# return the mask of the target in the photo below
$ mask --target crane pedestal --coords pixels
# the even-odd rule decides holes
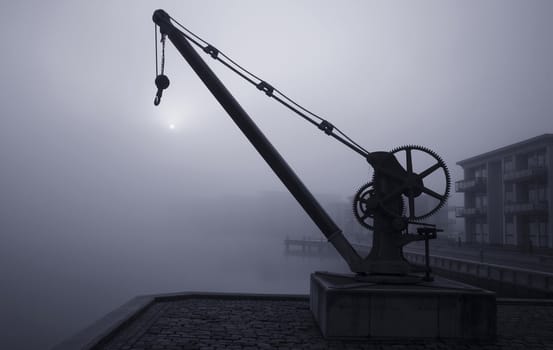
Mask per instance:
[[[380,339],[391,338],[396,339],[435,338],[486,341],[494,339],[496,335],[496,321],[497,315],[495,293],[457,282],[437,277],[431,282],[409,283],[401,284],[401,276],[396,277],[397,283],[389,284],[359,282],[354,275],[343,275],[320,272],[311,273],[310,286],[310,308],[324,337],[330,339]]]

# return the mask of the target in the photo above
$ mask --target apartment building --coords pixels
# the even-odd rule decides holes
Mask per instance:
[[[470,242],[479,242],[485,244],[517,246],[528,249],[532,247],[553,248],[553,134],[545,134],[457,162],[464,170],[464,179],[456,182],[456,192],[464,192],[464,208],[457,208],[456,216],[465,218],[465,241]]]

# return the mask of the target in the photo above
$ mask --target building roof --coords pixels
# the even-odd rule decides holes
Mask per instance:
[[[499,155],[503,153],[508,153],[518,148],[524,147],[530,145],[538,143],[553,142],[553,134],[547,133],[522,141],[512,144],[503,147],[468,158],[457,162],[458,165],[463,166],[467,164],[473,163],[485,160]]]

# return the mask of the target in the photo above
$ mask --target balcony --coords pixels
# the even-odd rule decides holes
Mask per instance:
[[[538,202],[514,203],[505,204],[504,210],[506,214],[511,214],[532,213],[543,213],[548,211],[548,205],[547,201],[540,201]]]
[[[504,173],[504,182],[516,181],[520,181],[532,179],[539,177],[544,177],[547,173],[547,168],[543,167],[535,167],[526,169],[519,170],[515,170]]]
[[[456,217],[480,216],[483,216],[487,214],[487,207],[475,207],[469,208],[459,207],[457,208],[456,209]]]
[[[455,184],[456,190],[456,192],[464,192],[475,191],[473,192],[480,191],[485,191],[486,187],[487,178],[483,177],[476,177],[478,178],[457,181]]]

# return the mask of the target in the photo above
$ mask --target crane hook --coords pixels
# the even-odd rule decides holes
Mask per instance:
[[[154,106],[158,106],[161,100],[162,94],[164,89],[168,89],[167,88],[170,84],[170,82],[167,76],[163,74],[157,76],[155,80],[155,84],[157,88],[157,92],[155,97],[154,100]]]

